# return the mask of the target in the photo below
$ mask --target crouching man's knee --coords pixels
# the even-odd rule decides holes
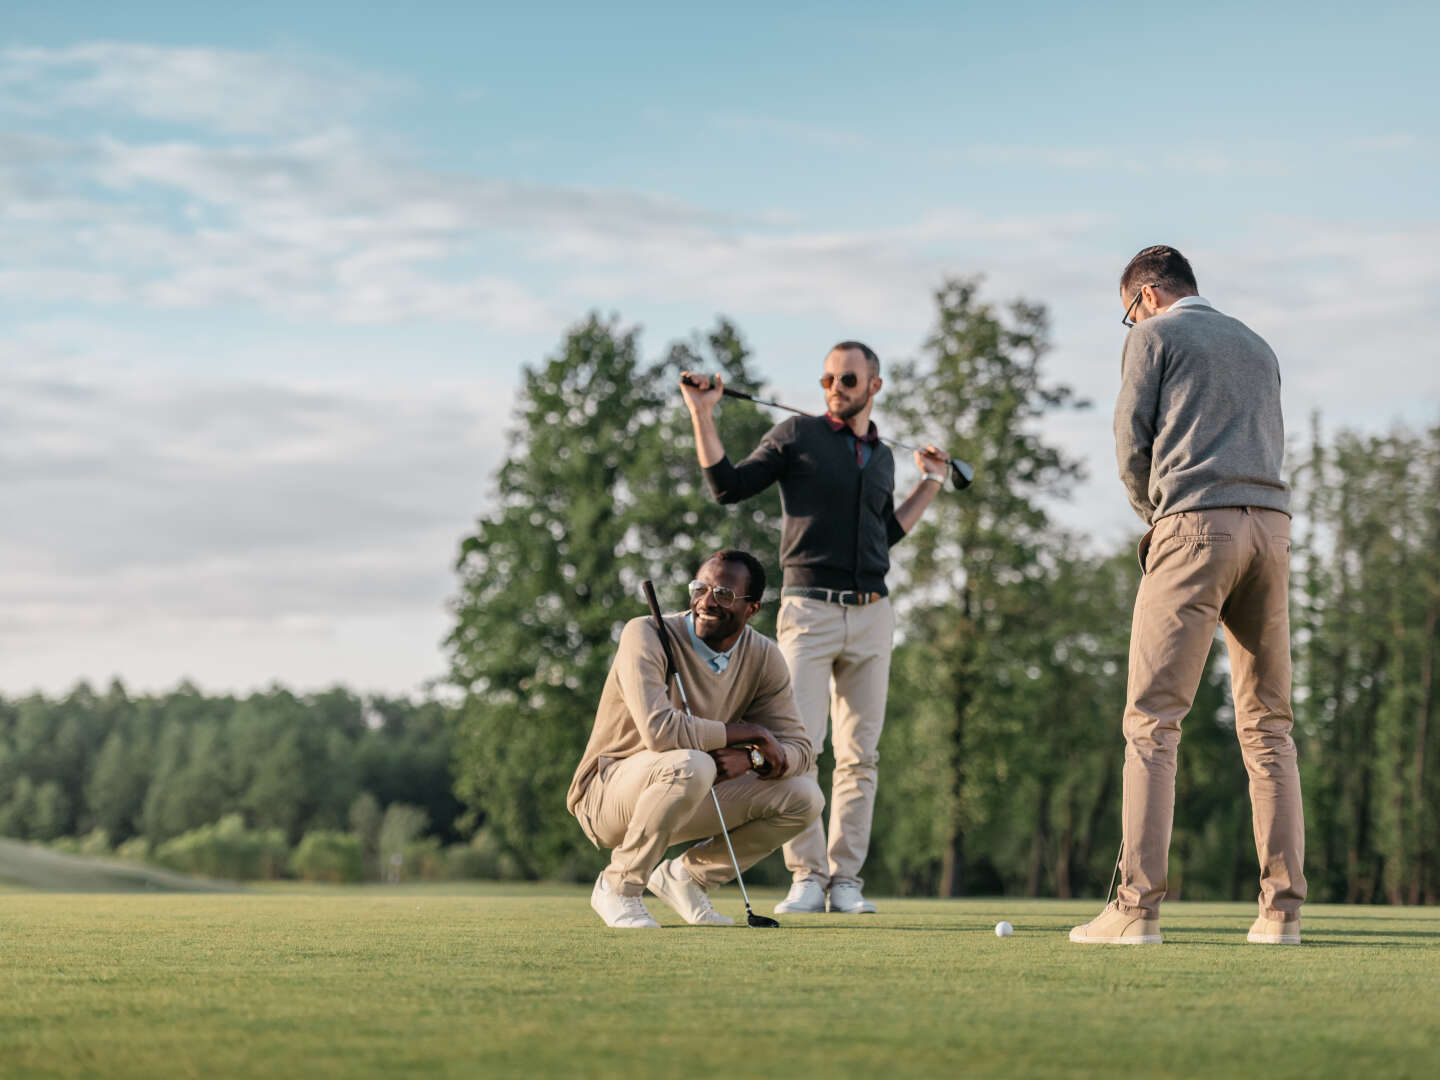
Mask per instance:
[[[780,810],[784,816],[802,823],[803,828],[819,818],[824,808],[824,797],[816,781],[807,776],[785,777],[773,783],[783,788]]]
[[[707,791],[713,786],[717,776],[716,763],[708,752],[697,750],[673,750],[661,754],[652,775],[659,781],[678,784],[687,789]]]

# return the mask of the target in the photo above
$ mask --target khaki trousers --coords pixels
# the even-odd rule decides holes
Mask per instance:
[[[888,597],[867,605],[850,607],[814,599],[783,596],[778,621],[778,643],[789,667],[799,714],[819,758],[827,732],[827,719],[834,722],[830,732],[835,761],[832,783],[828,843],[819,819],[785,846],[785,862],[796,881],[812,879],[824,886],[836,883],[864,884],[859,874],[868,853],[877,779],[878,745],[884,723],[893,631],[893,612]],[[807,775],[814,781],[819,769],[813,765]]]
[[[674,750],[665,752],[643,751],[607,766],[590,784],[578,808],[581,823],[596,844],[614,849],[604,875],[612,890],[631,896],[641,896],[651,873],[672,844],[700,840],[680,857],[683,866],[700,886],[707,889],[726,883],[735,876],[710,791],[715,788],[741,871],[775,850],[815,820],[823,808],[823,798],[814,780],[803,776],[764,780],[752,773],[716,785],[716,765],[706,751]]]
[[[1291,670],[1288,595],[1290,518],[1275,510],[1241,507],[1179,513],[1161,518],[1140,546],[1144,571],[1133,614],[1124,732],[1127,744],[1124,770],[1123,841],[1118,901],[1122,911],[1156,911],[1165,895],[1174,806],[1176,762],[1182,720],[1191,708],[1218,624],[1224,627],[1230,662],[1236,730],[1249,780],[1254,835],[1260,868],[1259,910],[1270,919],[1296,913],[1305,897],[1303,811],[1290,704]]]

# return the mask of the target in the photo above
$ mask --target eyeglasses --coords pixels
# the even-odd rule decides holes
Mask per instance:
[[[838,376],[841,385],[847,388],[853,388],[858,385],[860,377],[855,372],[846,372]],[[829,390],[838,377],[829,372],[820,377],[819,381],[822,388]]]
[[[1156,283],[1150,283],[1147,285],[1141,286],[1128,306],[1122,319],[1122,323],[1126,328],[1130,328],[1136,325],[1136,321],[1131,318],[1131,313],[1139,302],[1143,294],[1143,289],[1146,287],[1154,288]]]
[[[694,579],[688,586],[689,592],[693,602],[708,593],[712,595],[717,602],[724,606],[729,606],[737,599],[751,600],[749,596],[738,597],[734,590],[723,586],[714,585]]]

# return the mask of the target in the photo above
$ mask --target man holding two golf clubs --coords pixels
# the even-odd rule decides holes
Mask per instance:
[[[877,779],[878,747],[886,708],[893,622],[885,576],[889,568],[889,549],[915,526],[950,473],[959,487],[970,483],[971,469],[932,446],[913,451],[923,478],[898,507],[894,500],[895,462],[869,415],[881,384],[878,356],[864,343],[844,340],[828,352],[821,381],[828,411],[821,418],[802,413],[777,425],[738,466],[729,461],[714,422],[713,408],[726,391],[719,379],[683,372],[680,385],[692,417],[698,457],[713,496],[722,503],[736,503],[779,483],[783,510],[781,556],[784,578],[778,622],[779,645],[790,670],[800,715],[818,757],[831,718],[835,760],[828,839],[818,819],[784,847],[794,885],[775,913],[839,912],[851,914],[874,913],[875,905],[863,896],[860,872],[868,852]],[[807,775],[817,775],[812,759]]]
[[[785,662],[775,643],[746,625],[759,608],[766,584],[763,566],[749,553],[728,549],[709,556],[696,573],[688,612],[662,617],[652,597],[652,617],[631,619],[625,627],[600,700],[592,734],[567,796],[567,806],[595,846],[612,848],[611,861],[596,881],[590,904],[610,927],[658,928],[640,898],[647,887],[691,924],[731,924],[711,906],[707,890],[724,883],[811,825],[819,816],[824,800],[811,775],[815,751],[798,715]],[[668,846],[699,840],[678,858],[661,862]],[[750,925],[774,925],[750,912]]]

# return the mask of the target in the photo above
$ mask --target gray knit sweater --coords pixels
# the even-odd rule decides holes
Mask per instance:
[[[1128,334],[1123,351],[1121,385],[1114,416],[1117,462],[1132,506],[1147,524],[1174,513],[1215,507],[1257,506],[1289,513],[1289,487],[1281,478],[1284,444],[1278,361],[1266,342],[1241,322],[1204,304],[1191,303],[1138,323]]]

